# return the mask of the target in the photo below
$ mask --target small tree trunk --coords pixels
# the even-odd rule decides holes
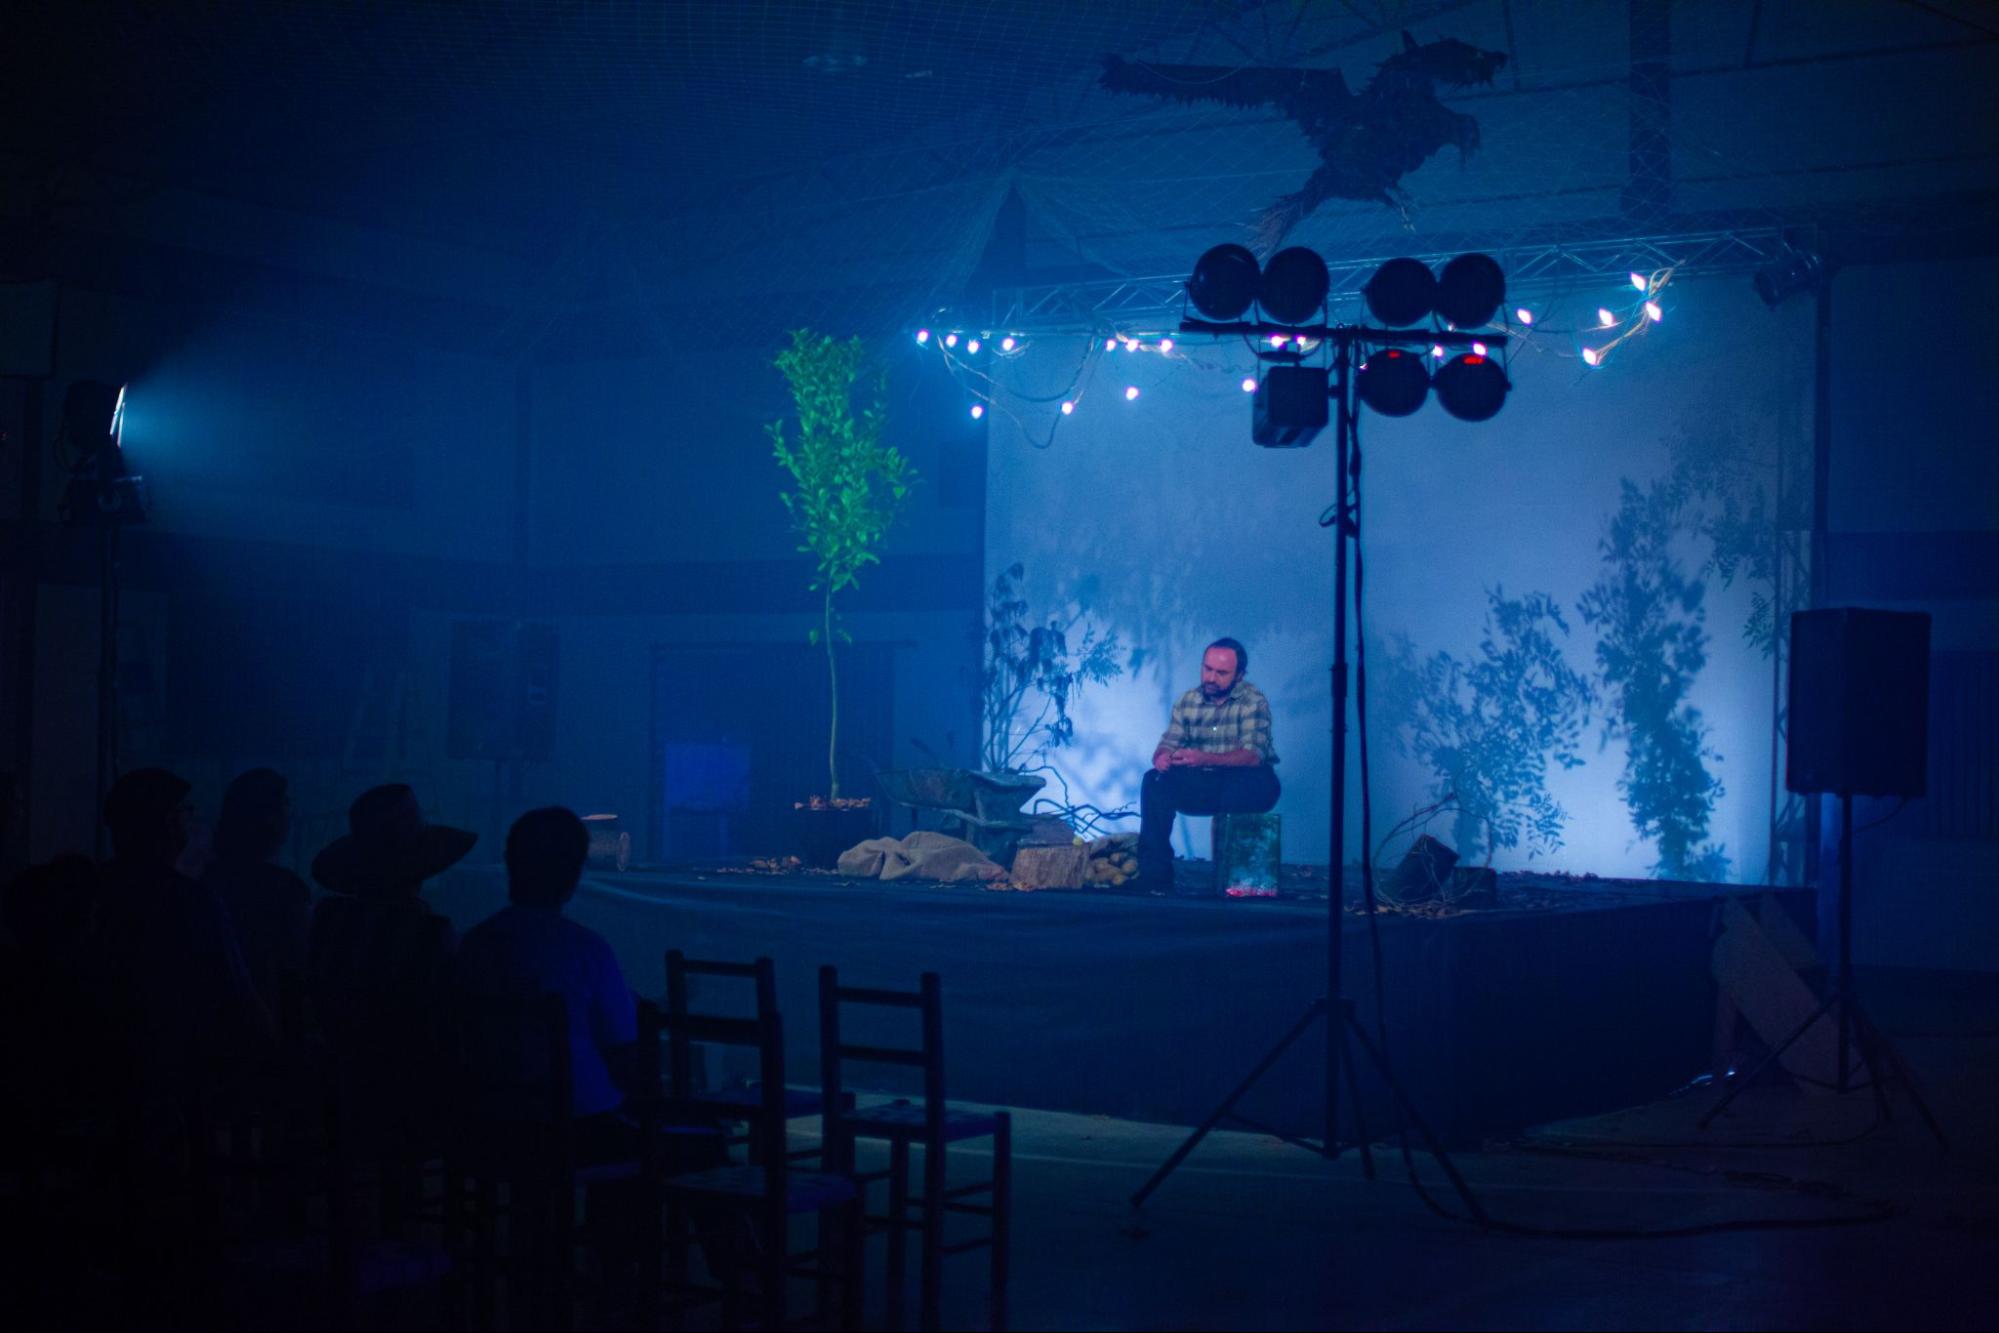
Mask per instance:
[[[824,596],[822,634],[828,659],[830,725],[827,757],[829,777],[828,800],[833,801],[841,795],[837,769],[837,739],[839,715],[838,702],[837,663],[831,617],[832,592],[829,587]]]

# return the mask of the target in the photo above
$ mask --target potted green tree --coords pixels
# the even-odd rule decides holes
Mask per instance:
[[[867,836],[873,824],[869,798],[843,796],[839,775],[838,644],[851,641],[837,614],[836,597],[854,584],[864,566],[880,563],[877,551],[916,477],[901,452],[884,442],[886,384],[878,373],[861,385],[866,354],[860,338],[841,340],[800,328],[774,362],[789,384],[798,418],[794,435],[782,419],[769,424],[774,456],[792,483],[780,496],[800,540],[799,550],[814,558],[813,590],[821,595],[820,623],[809,632],[812,643],[824,646],[830,701],[826,791],[797,803],[801,854],[810,865],[831,866],[842,850]],[[857,410],[857,385],[863,398]]]

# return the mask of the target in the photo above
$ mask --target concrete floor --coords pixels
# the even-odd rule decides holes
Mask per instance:
[[[1912,1065],[1953,1140],[1943,1154],[1897,1092],[1892,1123],[1878,1123],[1867,1093],[1842,1098],[1782,1085],[1757,1090],[1703,1136],[1693,1124],[1717,1094],[1702,1089],[1646,1107],[1556,1126],[1455,1159],[1490,1215],[1537,1228],[1638,1230],[1785,1220],[1793,1224],[1656,1239],[1560,1239],[1492,1232],[1435,1215],[1418,1196],[1393,1150],[1377,1157],[1381,1178],[1368,1183],[1354,1154],[1332,1163],[1260,1134],[1214,1134],[1134,1218],[1126,1199],[1185,1136],[1181,1129],[1078,1115],[1017,1111],[1014,1327],[1023,1329],[1364,1328],[1970,1328],[1999,1324],[1999,1150],[1993,1142],[1999,1049],[1999,977],[1904,973],[1868,977],[1870,1004]],[[976,1253],[949,1260],[946,1320],[953,1329],[985,1326],[983,1255]],[[1429,1158],[1417,1157],[1419,1175],[1439,1201],[1459,1207]],[[971,1148],[953,1152],[953,1178],[982,1174],[988,1163]],[[1886,1212],[1886,1219],[1836,1227],[1796,1225]]]

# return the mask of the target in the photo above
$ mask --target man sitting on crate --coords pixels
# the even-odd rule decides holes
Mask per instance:
[[[1174,893],[1171,835],[1178,814],[1262,813],[1271,810],[1280,796],[1268,699],[1244,677],[1248,656],[1242,644],[1226,636],[1211,643],[1203,654],[1200,686],[1180,696],[1141,785],[1140,887],[1153,892]]]

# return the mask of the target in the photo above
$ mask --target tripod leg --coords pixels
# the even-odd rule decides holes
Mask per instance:
[[[1777,1065],[1792,1046],[1796,1044],[1812,1026],[1830,1011],[1839,998],[1839,993],[1836,989],[1803,1023],[1772,1051],[1746,1076],[1737,1080],[1721,1099],[1697,1122],[1697,1129],[1705,1130],[1744,1091],[1759,1080],[1769,1070]]]
[[[1139,1208],[1156,1189],[1222,1120],[1230,1115],[1236,1103],[1308,1028],[1313,1021],[1326,1013],[1328,1001],[1322,997],[1311,1004],[1293,1025],[1224,1100],[1131,1197],[1131,1205]]]
[[[1870,1067],[1871,1080],[1879,1090],[1890,1067],[1903,1085],[1911,1101],[1944,1152],[1949,1150],[1949,1141],[1923,1095],[1911,1071],[1895,1046],[1875,1025],[1857,1000],[1849,1000],[1856,1032],[1861,1038],[1863,1051]]]
[[[1447,1176],[1456,1192],[1476,1222],[1482,1226],[1489,1225],[1489,1220],[1482,1206],[1434,1134],[1417,1111],[1390,1067],[1385,1056],[1370,1040],[1349,1009],[1345,1015],[1345,1024],[1353,1040],[1357,1041],[1389,1088],[1401,1112],[1416,1128],[1430,1154]]]
[[[1339,1026],[1340,1066],[1345,1073],[1345,1080],[1352,1107],[1355,1141],[1362,1161],[1365,1180],[1373,1181],[1376,1175],[1369,1137],[1363,1113],[1358,1081],[1352,1075],[1351,1045],[1344,1022]]]

